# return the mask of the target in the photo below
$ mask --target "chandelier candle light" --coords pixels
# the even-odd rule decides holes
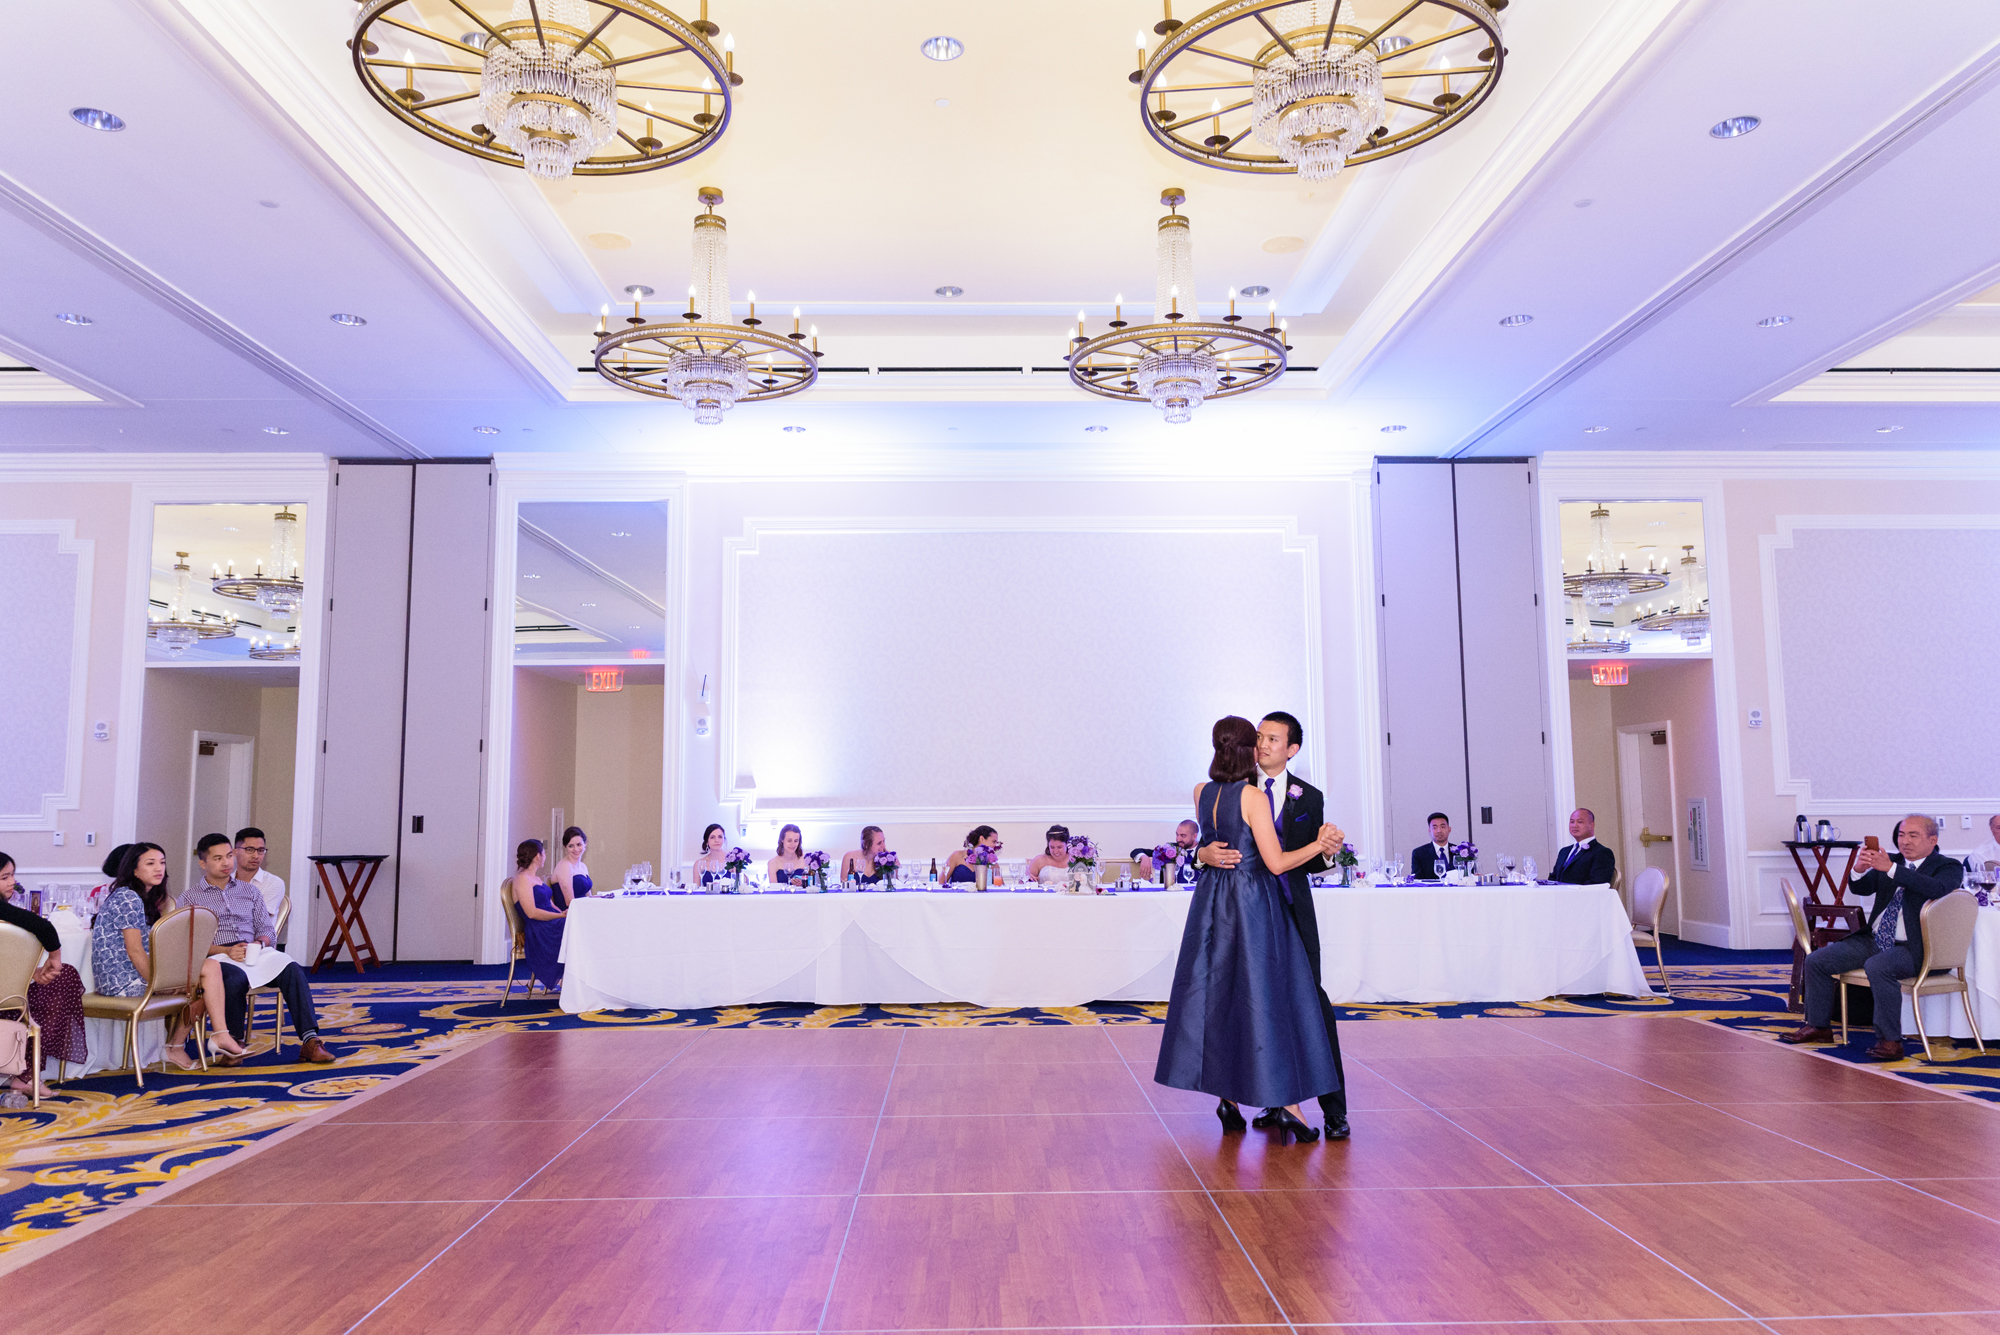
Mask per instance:
[[[684,162],[716,143],[729,121],[734,89],[744,81],[734,70],[733,40],[708,18],[708,0],[701,0],[700,17],[690,22],[651,0],[454,0],[448,7],[409,0],[360,0],[349,45],[356,74],[379,104],[426,137],[473,156],[525,169],[539,179],[628,174]]]
[[[1600,501],[1591,511],[1590,518],[1594,542],[1583,574],[1564,574],[1563,584],[1566,595],[1580,598],[1588,605],[1608,609],[1630,598],[1663,590],[1668,586],[1665,572],[1655,570],[1641,571],[1627,570],[1624,558],[1616,556],[1609,532],[1609,509]]]
[[[1461,123],[1493,91],[1506,56],[1499,16],[1510,0],[1239,0],[1215,5],[1187,23],[1173,18],[1171,0],[1165,0],[1164,17],[1152,27],[1160,42],[1149,58],[1145,32],[1138,33],[1139,68],[1130,73],[1149,134],[1179,156],[1229,171],[1296,175],[1309,182],[1331,181],[1347,164],[1373,161],[1416,146]]]
[[[303,584],[298,556],[298,518],[287,506],[274,516],[268,564],[260,561],[254,574],[236,575],[232,561],[227,570],[217,570],[210,589],[218,595],[255,602],[275,617],[292,619],[303,604]]]
[[[179,551],[174,569],[174,595],[166,618],[148,620],[148,636],[156,640],[170,657],[178,658],[198,641],[234,637],[236,633],[235,618],[203,612],[192,608],[192,574],[187,551]]]
[[[1683,544],[1684,555],[1679,564],[1679,601],[1664,611],[1642,617],[1632,624],[1643,631],[1669,631],[1679,634],[1686,645],[1697,646],[1710,632],[1710,616],[1703,568],[1695,556],[1693,544]]]
[[[1159,221],[1153,322],[1135,327],[1122,318],[1122,296],[1115,301],[1110,330],[1093,338],[1088,335],[1083,311],[1065,354],[1072,382],[1092,394],[1120,400],[1152,403],[1170,424],[1186,423],[1204,401],[1251,392],[1275,382],[1287,366],[1284,322],[1276,319],[1274,302],[1269,327],[1259,330],[1243,326],[1231,290],[1228,314],[1219,321],[1202,321],[1194,283],[1190,221],[1176,211],[1186,198],[1184,190],[1169,188],[1159,198],[1171,211]]]
[[[639,311],[649,289],[634,289],[634,314],[624,332],[609,329],[608,307],[597,331],[595,369],[614,384],[651,396],[675,400],[694,413],[697,424],[715,425],[739,402],[762,402],[800,393],[816,381],[818,369],[817,327],[799,333],[799,310],[793,309],[793,332],[785,336],[764,332],[757,317],[755,293],[749,294],[749,316],[735,323],[729,286],[726,221],[713,209],[724,200],[721,190],[704,186],[697,195],[707,211],[694,219],[692,280],[688,290],[689,307],[677,321],[648,321]]]

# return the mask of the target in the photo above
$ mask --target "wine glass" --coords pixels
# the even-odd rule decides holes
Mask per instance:
[[[1512,854],[1502,853],[1497,856],[1497,864],[1504,878],[1508,880],[1512,879],[1516,864]]]
[[[1390,859],[1385,862],[1385,874],[1388,881],[1392,884],[1399,883],[1402,877],[1403,869],[1403,863],[1398,859]]]

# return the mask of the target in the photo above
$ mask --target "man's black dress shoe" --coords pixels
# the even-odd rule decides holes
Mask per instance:
[[[1349,1139],[1351,1133],[1351,1129],[1345,1116],[1327,1119],[1323,1134],[1328,1141]]]

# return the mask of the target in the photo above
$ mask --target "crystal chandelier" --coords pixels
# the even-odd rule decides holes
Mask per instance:
[[[1565,646],[1568,655],[1615,655],[1629,652],[1632,645],[1629,631],[1621,632],[1616,629],[1601,630],[1590,623],[1588,607],[1583,597],[1572,598],[1572,619],[1574,634]]]
[[[296,636],[287,644],[276,641],[275,637],[267,635],[261,639],[251,638],[248,656],[253,660],[280,662],[297,662],[300,658],[300,646]]]
[[[1670,631],[1678,634],[1686,645],[1695,646],[1708,636],[1711,628],[1704,569],[1695,556],[1693,544],[1683,544],[1684,555],[1679,564],[1679,601],[1666,610],[1643,617],[1633,623],[1636,628],[1646,631]]]
[[[1186,198],[1181,189],[1167,189],[1159,198],[1171,211],[1158,222],[1154,321],[1134,327],[1122,318],[1122,296],[1116,299],[1109,331],[1093,338],[1086,334],[1086,315],[1081,312],[1065,353],[1072,382],[1091,393],[1119,400],[1151,403],[1170,424],[1184,423],[1207,400],[1246,393],[1273,384],[1286,368],[1285,323],[1275,318],[1275,303],[1271,305],[1270,326],[1261,330],[1243,327],[1231,290],[1228,314],[1218,321],[1202,321],[1194,291],[1190,221],[1176,211]]]
[[[716,143],[728,122],[735,88],[744,81],[733,69],[734,40],[708,19],[708,0],[701,0],[700,17],[690,22],[651,0],[453,0],[447,5],[418,0],[359,0],[350,47],[355,71],[379,104],[430,139],[481,158],[523,168],[542,181],[648,171],[687,160]]]
[[[234,571],[232,559],[226,570],[217,569],[210,589],[218,595],[255,602],[274,617],[289,619],[296,615],[303,602],[303,582],[300,576],[297,517],[287,506],[274,516],[268,566],[260,561],[253,574],[239,576]]]
[[[1506,56],[1499,16],[1509,0],[1234,0],[1211,7],[1189,22],[1177,21],[1167,0],[1151,32],[1160,40],[1149,54],[1147,32],[1136,36],[1138,67],[1130,74],[1149,133],[1166,148],[1184,158],[1236,172],[1297,175],[1310,183],[1331,180],[1348,164],[1373,161],[1414,147],[1463,122],[1495,88]]]
[[[191,567],[187,564],[188,552],[179,550],[174,571],[174,596],[165,618],[155,619],[149,617],[147,636],[156,640],[170,657],[178,658],[199,641],[232,637],[237,633],[234,615],[220,616],[191,608],[192,586]]]
[[[1563,583],[1565,594],[1582,599],[1586,605],[1608,609],[1632,597],[1659,591],[1667,587],[1664,571],[1629,571],[1621,557],[1615,570],[1611,568],[1614,552],[1609,532],[1609,510],[1600,501],[1590,513],[1593,543],[1583,574],[1564,574]]]
[[[756,316],[755,293],[749,294],[749,317],[735,323],[729,283],[726,221],[713,210],[724,199],[721,190],[704,186],[697,195],[707,211],[694,220],[693,272],[688,294],[689,306],[677,322],[648,322],[640,310],[649,288],[634,286],[633,314],[625,331],[610,330],[608,306],[597,330],[595,369],[612,383],[648,395],[680,401],[700,425],[717,425],[736,404],[771,400],[801,392],[816,382],[818,367],[817,327],[801,333],[799,309],[793,311],[793,332],[784,336],[765,332]]]

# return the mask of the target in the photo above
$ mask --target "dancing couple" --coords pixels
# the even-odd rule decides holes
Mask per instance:
[[[1217,1095],[1217,1115],[1227,1133],[1246,1129],[1241,1103],[1264,1108],[1255,1125],[1278,1128],[1300,1142],[1316,1141],[1321,1133],[1303,1120],[1299,1106],[1306,1098],[1320,1098],[1329,1140],[1347,1137],[1345,1098],[1332,1010],[1318,984],[1317,926],[1305,873],[1336,855],[1345,838],[1337,827],[1320,823],[1320,794],[1285,771],[1302,738],[1293,716],[1273,713],[1260,729],[1242,717],[1228,716],[1213,725],[1210,781],[1194,790],[1201,845],[1196,859],[1201,865],[1181,944],[1155,1076],[1159,1084]]]

